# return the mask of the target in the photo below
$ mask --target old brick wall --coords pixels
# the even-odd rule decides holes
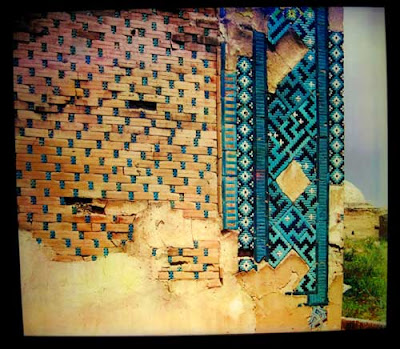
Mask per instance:
[[[217,135],[216,131],[217,67],[218,25],[214,9],[185,9],[174,13],[148,9],[140,10],[63,13],[48,13],[24,20],[28,28],[15,34],[14,69],[15,123],[18,210],[19,228],[31,230],[38,243],[51,247],[56,251],[55,260],[92,260],[110,253],[123,251],[126,243],[133,239],[135,228],[134,220],[137,209],[127,203],[143,201],[168,203],[174,210],[182,210],[185,218],[217,218]]]
[[[331,182],[329,188],[328,305],[321,307],[306,306],[307,294],[292,294],[311,269],[302,256],[292,248],[277,266],[263,260],[254,268],[251,251],[244,248],[243,229],[223,229],[226,217],[224,178],[227,174],[226,155],[237,153],[224,147],[223,111],[227,99],[221,99],[221,70],[228,77],[238,76],[239,58],[252,62],[254,31],[268,36],[268,10],[252,8],[224,9],[224,17],[214,8],[186,8],[171,12],[155,9],[38,14],[21,20],[21,29],[15,32],[14,67],[15,126],[17,191],[25,333],[33,334],[168,334],[281,332],[340,329],[342,284],[343,214],[343,186],[339,171],[330,168]],[[309,51],[292,30],[287,32],[273,48],[268,48],[266,69],[268,94],[274,94],[282,81]],[[293,161],[276,181],[293,203],[309,183],[299,163]],[[343,32],[341,9],[329,9],[329,31]],[[225,43],[225,61],[221,62],[221,43]],[[149,312],[159,314],[149,322]],[[331,159],[341,155],[340,150],[330,155]],[[84,261],[97,261],[93,263],[63,263]]]

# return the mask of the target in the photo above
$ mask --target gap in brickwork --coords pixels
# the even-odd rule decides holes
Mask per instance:
[[[88,204],[92,203],[93,200],[90,198],[72,197],[64,197],[65,206],[66,205],[71,205],[84,204]]]
[[[131,109],[137,109],[141,108],[147,110],[151,110],[153,111],[157,110],[157,103],[155,102],[138,101],[128,100],[130,101],[126,101],[126,108]]]
[[[83,208],[91,213],[96,214],[100,214],[104,215],[105,211],[104,207],[97,206],[92,204],[93,200],[90,198],[70,197],[64,197],[64,201],[65,205],[75,205]]]

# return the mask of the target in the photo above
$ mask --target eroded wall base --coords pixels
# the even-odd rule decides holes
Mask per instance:
[[[133,241],[127,243],[125,253],[115,253],[91,263],[74,262],[62,263],[51,260],[52,250],[35,242],[30,232],[19,230],[21,271],[24,330],[25,335],[164,335],[253,333],[311,331],[309,323],[312,308],[304,305],[307,297],[287,295],[308,271],[308,267],[294,251],[274,270],[267,264],[261,265],[258,272],[237,273],[237,232],[222,234],[219,220],[194,220],[184,218],[182,214],[162,204],[153,204],[137,214]],[[194,280],[193,268],[204,263],[195,264],[191,261],[172,266],[168,259],[171,249],[183,248],[195,250],[194,241],[213,243],[217,253],[211,254],[215,261],[209,265],[218,270],[218,278],[200,276],[208,271],[198,271],[199,278]],[[315,330],[340,328],[342,274],[338,273],[331,283],[329,294],[328,319]],[[191,278],[163,278],[163,268],[176,268],[181,266]],[[155,247],[158,253],[153,253]]]

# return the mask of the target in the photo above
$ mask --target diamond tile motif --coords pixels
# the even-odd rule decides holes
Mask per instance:
[[[237,113],[236,123],[237,129],[237,141],[238,193],[238,216],[239,222],[238,226],[239,234],[239,241],[238,239],[239,250],[248,251],[254,249],[254,151],[254,140],[253,85],[253,64],[252,59],[244,56],[239,56],[237,62],[236,71],[237,91],[236,95]],[[248,271],[252,269],[254,262],[251,258],[243,260],[239,264],[239,271]]]
[[[302,166],[297,161],[293,160],[284,171],[283,170],[277,178],[276,181],[282,190],[290,199],[293,202],[303,193],[306,187],[310,184],[309,180],[302,170]]]
[[[257,270],[257,266],[254,262],[252,258],[249,257],[239,258],[239,271],[242,272],[248,272],[253,269],[256,270]]]
[[[343,95],[344,91],[343,72],[343,33],[333,31],[329,31],[328,48],[329,76],[328,74],[329,84],[328,90],[329,96],[329,164],[330,182],[331,184],[342,185],[344,180],[344,120],[343,116],[344,112]]]
[[[307,264],[310,269],[293,291],[298,294],[309,294],[316,291],[316,277],[315,273],[316,257],[316,225],[318,196],[316,185],[317,146],[318,128],[317,101],[316,56],[316,18],[314,10],[310,8],[301,8],[299,12],[293,11],[293,23],[287,29],[279,13],[280,9],[273,11],[275,17],[268,25],[272,37],[280,37],[275,33],[277,20],[280,19],[281,30],[292,29],[309,49],[296,65],[278,85],[274,94],[270,94],[268,98],[268,192],[269,206],[268,249],[269,256],[268,263],[275,268],[286,257],[290,250],[295,250]]]
[[[237,68],[237,147],[239,238],[239,272],[256,269],[257,263],[265,257],[269,264],[275,269],[293,249],[305,261],[309,268],[308,272],[293,289],[293,294],[308,296],[308,305],[326,305],[327,245],[327,231],[328,167],[329,163],[331,183],[343,181],[343,151],[344,147],[343,104],[343,37],[341,33],[329,33],[329,46],[327,32],[327,12],[325,8],[293,7],[268,8],[268,33],[266,43],[273,52],[282,38],[291,30],[306,45],[307,50],[302,58],[284,78],[275,86],[273,91],[267,91],[265,99],[260,98],[264,82],[258,79],[263,73],[260,62],[264,60],[260,52],[266,41],[253,41],[253,58],[238,57]],[[267,212],[260,217],[258,207],[264,208],[259,200],[260,187],[265,195]],[[262,132],[264,124],[260,117],[267,119],[265,137]],[[266,189],[260,180],[266,176]],[[263,148],[264,138],[267,144],[266,153]],[[261,38],[260,33],[255,31],[254,36]],[[268,115],[262,114],[265,105]],[[328,71],[329,80],[323,78]],[[262,216],[266,224],[260,224]],[[329,105],[329,123],[327,118]]]

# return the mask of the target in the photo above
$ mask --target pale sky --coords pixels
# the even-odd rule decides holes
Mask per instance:
[[[379,207],[387,206],[387,99],[386,46],[384,8],[354,7],[344,7],[344,86],[345,128],[345,177],[359,188],[370,203]]]

